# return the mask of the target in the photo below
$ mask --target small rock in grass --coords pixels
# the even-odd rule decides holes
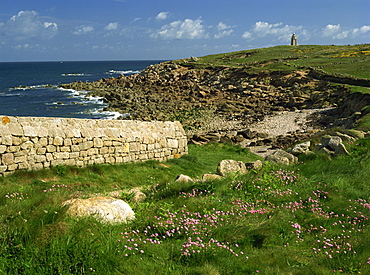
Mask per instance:
[[[202,180],[207,181],[215,180],[219,180],[223,179],[223,177],[219,175],[215,174],[205,174],[202,176]]]
[[[180,174],[176,179],[175,181],[178,182],[182,182],[186,183],[188,182],[192,182],[193,180],[192,178],[186,175]]]
[[[264,166],[263,165],[262,161],[258,160],[257,161],[251,162],[249,162],[245,164],[247,169],[260,169]]]
[[[309,150],[311,143],[312,142],[308,141],[303,143],[297,144],[290,150],[290,152],[291,154],[296,155],[302,154],[306,154],[310,151]]]
[[[295,156],[289,153],[282,150],[277,150],[272,154],[266,157],[267,162],[268,161],[273,162],[280,164],[283,164],[288,165],[286,164],[294,163],[298,162],[298,158]]]
[[[243,174],[247,173],[247,170],[245,165],[242,161],[228,160],[222,160],[218,165],[217,169],[218,173],[222,176],[226,176],[230,174]]]

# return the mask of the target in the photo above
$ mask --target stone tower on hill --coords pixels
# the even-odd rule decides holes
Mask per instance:
[[[298,45],[297,41],[297,37],[296,34],[293,33],[292,37],[291,38],[291,46],[297,46]]]

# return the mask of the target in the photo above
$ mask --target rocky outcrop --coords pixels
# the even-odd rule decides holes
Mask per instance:
[[[203,126],[205,132],[213,132],[208,126],[218,119],[229,121],[242,121],[242,125],[234,125],[233,130],[244,130],[247,124],[262,119],[265,115],[286,110],[292,110],[330,105],[335,100],[330,98],[333,91],[321,82],[308,77],[306,72],[281,73],[253,75],[248,73],[248,69],[219,66],[197,68],[190,63],[171,61],[149,66],[139,74],[128,76],[121,76],[117,78],[102,79],[96,82],[89,83],[77,82],[61,85],[61,87],[70,89],[91,91],[91,95],[102,96],[109,104],[109,108],[120,111],[126,118],[145,120],[180,120],[188,132],[194,131],[199,132]],[[215,124],[213,129],[222,130],[223,126],[221,122]]]
[[[289,111],[304,110],[331,106],[336,108],[315,118],[317,129],[326,128],[343,125],[347,128],[352,127],[361,114],[361,109],[370,104],[370,96],[363,93],[350,93],[345,85],[332,85],[330,81],[339,82],[332,78],[328,78],[317,70],[276,71],[270,72],[266,70],[256,74],[250,73],[247,64],[236,64],[237,66],[222,66],[198,64],[196,57],[191,59],[170,61],[150,66],[138,74],[105,79],[90,83],[76,82],[60,85],[64,88],[90,91],[89,95],[101,96],[109,105],[107,109],[122,112],[122,119],[157,120],[179,120],[183,125],[190,143],[197,144],[202,144],[210,142],[230,142],[250,146],[270,145],[282,148],[286,148],[300,141],[305,140],[312,134],[305,128],[282,135],[272,135],[263,131],[256,131],[250,128],[251,124],[262,121],[268,116]],[[346,77],[338,76],[343,83],[347,83]]]

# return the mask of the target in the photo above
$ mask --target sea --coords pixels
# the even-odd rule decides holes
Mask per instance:
[[[109,105],[99,97],[90,97],[86,94],[90,91],[80,91],[59,88],[58,85],[78,81],[86,82],[96,81],[103,78],[117,77],[121,75],[129,75],[139,73],[148,66],[162,62],[163,60],[142,60],[138,61],[91,61],[35,62],[0,62],[0,115],[13,116],[53,117],[76,118],[101,119],[116,119],[123,114],[102,110]]]

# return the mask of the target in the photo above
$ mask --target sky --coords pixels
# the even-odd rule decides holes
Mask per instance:
[[[171,60],[220,53],[290,44],[290,39],[293,33],[297,34],[298,44],[339,45],[370,43],[370,0],[0,0],[0,62],[31,61],[147,60]]]

